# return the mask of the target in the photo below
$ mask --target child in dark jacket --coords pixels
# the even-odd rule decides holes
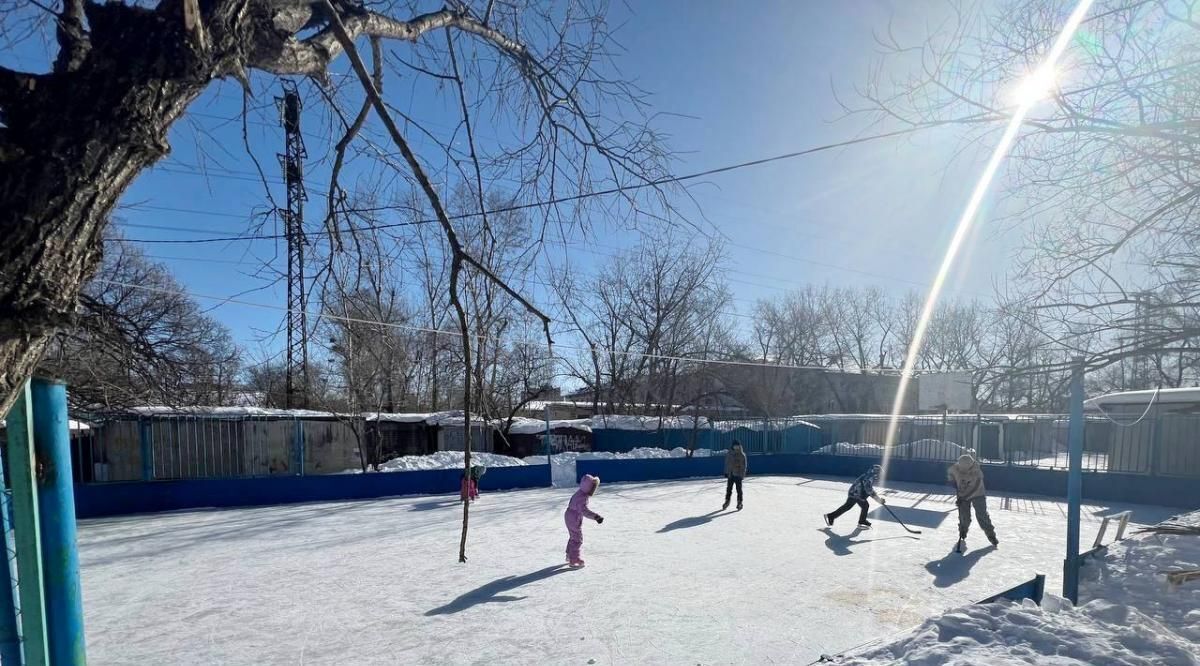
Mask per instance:
[[[721,510],[727,510],[731,501],[732,491],[736,486],[737,496],[737,510],[743,510],[743,492],[742,483],[748,471],[747,457],[740,442],[734,441],[725,458],[724,472],[727,480],[725,500]]]
[[[591,511],[588,506],[589,499],[598,489],[600,482],[600,478],[590,475],[584,475],[580,482],[580,487],[571,498],[564,516],[565,521],[569,534],[566,550],[567,561],[571,567],[582,567],[585,563],[581,556],[581,550],[583,541],[582,524],[583,518],[594,519],[599,525],[604,521],[603,517]]]
[[[885,500],[876,493],[874,485],[879,479],[882,469],[880,465],[873,465],[868,471],[860,476],[851,484],[846,502],[834,512],[823,515],[827,526],[832,526],[835,520],[857,504],[860,508],[859,527],[869,528],[871,524],[867,517],[869,506],[867,498],[873,498],[881,504],[886,504]]]

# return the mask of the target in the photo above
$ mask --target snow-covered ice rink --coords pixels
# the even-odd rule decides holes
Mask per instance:
[[[1065,539],[1065,502],[993,493],[989,504],[1002,544],[991,550],[976,526],[966,556],[951,553],[956,536],[954,505],[947,488],[890,482],[883,493],[899,516],[924,534],[909,536],[880,509],[872,510],[873,531],[856,531],[853,511],[827,530],[820,516],[844,501],[847,479],[753,476],[746,481],[746,510],[719,513],[725,483],[711,480],[602,485],[590,507],[607,518],[603,526],[585,520],[584,570],[563,569],[566,532],[561,518],[571,490],[544,489],[485,494],[472,510],[468,565],[456,562],[462,509],[454,497],[439,496],[182,513],[84,521],[79,529],[89,658],[96,664],[800,664],[908,629],[937,612],[981,598],[1045,572],[1058,592]],[[1083,545],[1093,540],[1101,515],[1129,508],[1138,523],[1155,523],[1177,513],[1170,508],[1086,503],[1084,509]]]

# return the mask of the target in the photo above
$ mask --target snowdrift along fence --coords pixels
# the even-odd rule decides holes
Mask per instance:
[[[1195,479],[1179,477],[1159,477],[1137,474],[1085,471],[1083,475],[1083,495],[1086,499],[1140,503],[1189,509],[1200,506],[1200,484]],[[576,463],[577,479],[584,474],[598,475],[603,481],[626,482],[716,476],[723,475],[723,457],[715,456],[709,458],[581,460]],[[822,475],[853,478],[881,460],[877,458],[820,454],[783,454],[779,455],[751,455],[748,460],[750,476],[761,475]],[[983,464],[988,490],[1061,497],[1066,495],[1067,471],[1014,466]],[[897,481],[942,485],[946,483],[947,463],[939,461],[891,459],[886,479]]]
[[[77,518],[90,518],[191,509],[259,506],[322,501],[356,500],[415,494],[429,495],[459,492],[462,472],[459,468],[403,472],[229,479],[187,479],[164,481],[75,485],[75,509]],[[550,471],[548,465],[524,465],[520,466],[490,468],[480,480],[480,490],[487,491],[550,486]]]
[[[633,429],[625,427],[604,427],[603,417],[595,417],[593,421],[591,450],[600,452],[623,453],[641,447],[700,449],[722,450],[730,447],[735,440],[750,454],[809,453],[822,445],[820,429],[799,418],[751,419],[727,421],[701,421],[697,427],[670,427],[643,429]],[[646,422],[653,427],[654,418]]]
[[[893,458],[952,461],[965,449],[973,449],[979,458],[987,463],[1036,468],[1065,470],[1068,466],[1068,417],[1063,415],[984,414],[980,415],[901,416]],[[1120,423],[1100,415],[1085,416],[1083,468],[1089,471],[1188,477],[1200,479],[1200,441],[1194,435],[1200,428],[1200,414],[1153,414],[1135,423],[1132,417]],[[888,415],[858,414],[806,416],[805,420],[819,426],[822,450],[835,454],[877,457],[885,440],[889,419]]]

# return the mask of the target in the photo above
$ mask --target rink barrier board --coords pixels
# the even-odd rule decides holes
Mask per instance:
[[[443,469],[399,472],[222,479],[197,479],[91,484],[76,484],[74,490],[76,517],[82,519],[192,509],[264,506],[310,502],[370,499],[406,495],[433,495],[459,492],[462,475],[461,469]],[[521,466],[489,468],[479,482],[481,492],[550,486],[549,465],[525,465]]]
[[[1083,496],[1090,500],[1136,503],[1190,509],[1200,506],[1200,482],[1193,478],[1084,471],[1083,476]],[[591,473],[608,482],[630,482],[723,476],[723,456],[701,458],[581,460],[576,463],[577,478]],[[867,457],[817,454],[748,455],[749,475],[820,475],[854,478],[880,460]],[[985,482],[988,490],[1056,497],[1066,497],[1067,471],[984,464]],[[891,459],[887,479],[896,481],[942,485],[947,483],[948,462]]]
[[[988,604],[1003,600],[1018,602],[1028,599],[1041,606],[1044,595],[1046,578],[1044,574],[1037,574],[1034,578],[1021,584],[980,601],[979,604]]]

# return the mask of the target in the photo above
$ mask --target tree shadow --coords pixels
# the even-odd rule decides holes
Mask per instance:
[[[969,576],[972,568],[985,556],[995,551],[996,546],[990,546],[986,548],[971,551],[965,554],[959,554],[953,550],[941,559],[928,562],[925,566],[928,572],[934,576],[934,587],[946,588],[964,580]]]
[[[425,612],[426,616],[454,614],[483,603],[504,603],[523,600],[526,596],[514,596],[501,594],[534,582],[540,581],[568,571],[573,570],[563,564],[551,566],[522,576],[508,576],[495,580],[463,594],[444,605]]]
[[[700,526],[708,523],[718,517],[725,515],[731,515],[733,512],[722,510],[715,510],[705,515],[684,518],[673,522],[666,525],[657,532],[664,533],[681,529],[686,529]]]
[[[445,508],[461,506],[463,500],[459,499],[447,500],[424,502],[413,504],[409,506],[409,511],[424,511],[435,510]]]
[[[837,556],[845,556],[853,553],[850,546],[870,543],[880,541],[898,539],[916,539],[917,537],[910,535],[903,535],[857,540],[853,538],[864,532],[863,528],[856,527],[849,535],[840,535],[836,533],[829,526],[819,530],[827,535],[825,546]]]

